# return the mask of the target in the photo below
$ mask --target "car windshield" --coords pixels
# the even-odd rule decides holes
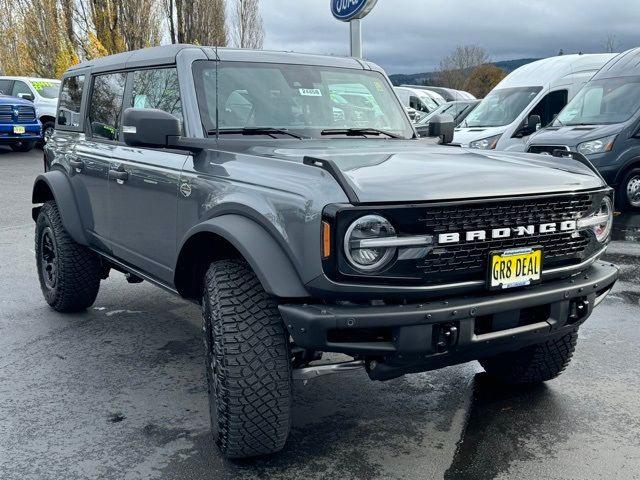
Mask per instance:
[[[554,122],[554,126],[571,125],[606,124],[612,124],[625,122],[635,114],[640,108],[640,77],[628,77],[612,78],[593,81],[586,85],[562,111]]]
[[[305,137],[322,138],[323,131],[338,135],[337,130],[344,130],[346,135],[358,131],[368,130],[361,135],[375,135],[374,130],[381,130],[401,138],[412,138],[414,134],[413,128],[384,75],[371,71],[320,66],[262,63],[220,62],[217,69],[214,61],[195,62],[194,73],[200,111],[205,130],[212,132],[216,130],[216,111],[220,135],[236,135],[250,129],[253,135],[260,129],[279,129]],[[277,136],[277,132],[269,132],[264,135]]]
[[[429,123],[430,119],[437,115],[448,114],[454,117],[454,121],[471,105],[463,103],[456,103],[452,102],[450,103],[446,103],[442,105],[436,110],[430,113],[423,118],[418,122],[419,125],[423,125]]]
[[[508,125],[514,121],[518,116],[532,101],[542,89],[542,87],[519,87],[515,88],[505,88],[491,91],[469,115],[462,126],[471,127],[494,127]]]
[[[53,99],[58,98],[60,87],[60,81],[44,80],[33,80],[29,82],[38,93],[42,98]]]

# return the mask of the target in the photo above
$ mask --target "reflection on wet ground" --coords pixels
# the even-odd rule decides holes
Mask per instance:
[[[613,238],[614,241],[631,241],[640,242],[640,213],[623,213],[615,217],[614,221]]]

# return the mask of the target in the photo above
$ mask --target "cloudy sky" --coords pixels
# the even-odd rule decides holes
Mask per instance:
[[[640,10],[636,0],[379,0],[375,9],[363,22],[364,57],[382,65],[390,73],[416,73],[434,69],[440,60],[457,45],[476,44],[485,48],[494,61],[530,57],[555,56],[561,47],[565,53],[582,51],[586,53],[602,51],[608,34],[614,34],[619,48],[626,49],[640,45]],[[349,26],[332,18],[330,11],[330,0],[261,0],[261,9],[266,31],[265,48],[328,54],[347,55],[349,51]]]

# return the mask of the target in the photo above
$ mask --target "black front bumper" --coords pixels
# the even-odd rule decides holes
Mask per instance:
[[[564,334],[586,320],[591,313],[595,304],[605,296],[617,280],[619,270],[613,265],[597,261],[591,268],[577,276],[508,292],[486,292],[481,295],[452,298],[448,300],[419,304],[374,306],[346,305],[280,305],[280,312],[297,346],[315,351],[338,352],[379,360],[389,367],[388,378],[415,371],[429,370],[515,350]]]

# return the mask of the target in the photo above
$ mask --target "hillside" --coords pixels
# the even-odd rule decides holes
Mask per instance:
[[[431,71],[433,72],[428,72],[412,74],[393,74],[389,76],[394,85],[408,84],[427,85],[432,85],[437,84],[437,72]],[[523,65],[524,65],[540,59],[537,58],[525,58],[521,59],[517,59],[495,62],[493,64],[505,70],[509,73]]]

